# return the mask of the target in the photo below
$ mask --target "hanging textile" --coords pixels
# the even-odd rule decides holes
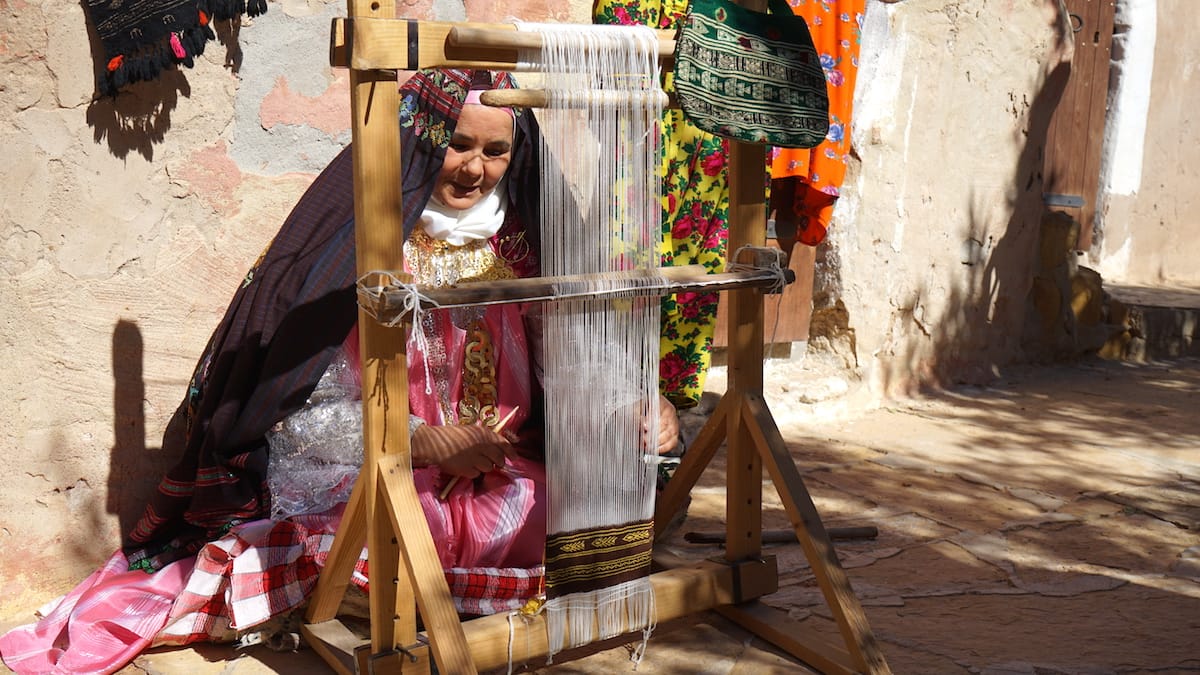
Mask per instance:
[[[729,195],[726,168],[729,144],[723,139],[701,131],[689,123],[678,108],[663,111],[661,130],[661,159],[659,173],[663,180],[661,265],[702,265],[712,273],[725,270]],[[678,409],[693,407],[700,401],[709,367],[717,313],[718,294],[689,292],[664,296],[662,303],[659,377],[661,391]],[[649,27],[667,30],[676,29],[687,8],[687,0],[596,0],[593,13],[594,23]],[[668,71],[664,74],[663,89],[672,90],[672,76]]]
[[[104,59],[97,84],[100,93],[112,97],[124,86],[141,81],[155,80],[165,69],[178,65],[193,67],[195,58],[203,53],[207,41],[215,39],[210,23],[235,18],[244,13],[254,17],[267,11],[267,0],[86,0],[85,10],[99,37],[103,49]]]
[[[772,181],[772,203],[785,212],[776,215],[777,225],[788,221],[790,216],[796,224],[796,240],[813,247],[825,239],[830,224],[834,205],[840,193],[850,149],[850,125],[866,0],[788,0],[795,14],[804,18],[808,25],[825,74],[829,99],[830,125],[826,140],[812,149],[770,149],[768,159]]]

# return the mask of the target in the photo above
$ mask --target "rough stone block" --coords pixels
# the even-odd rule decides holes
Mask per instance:
[[[1116,299],[1110,297],[1107,302],[1107,323],[1117,326],[1127,328],[1131,325],[1130,321],[1131,315],[1130,308],[1124,303]]]
[[[1133,337],[1129,330],[1121,330],[1110,337],[1098,351],[1098,356],[1103,359],[1110,360],[1124,360],[1129,353],[1130,347]]]
[[[1061,211],[1049,211],[1044,216],[1041,223],[1040,240],[1040,271],[1047,272],[1054,269],[1074,256],[1073,252],[1076,248],[1080,229],[1079,223],[1070,215]]]
[[[1062,299],[1060,290],[1052,280],[1044,277],[1035,277],[1030,292],[1031,301],[1041,318],[1044,327],[1053,326],[1062,309]]]
[[[1089,326],[1098,325],[1103,319],[1103,295],[1102,280],[1100,274],[1088,268],[1080,267],[1071,278],[1071,309],[1079,324]]]

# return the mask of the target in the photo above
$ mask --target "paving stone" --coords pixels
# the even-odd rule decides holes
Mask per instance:
[[[1170,569],[1171,573],[1181,576],[1189,577],[1200,580],[1200,546],[1195,546],[1184,550],[1180,553],[1178,558],[1172,564]]]

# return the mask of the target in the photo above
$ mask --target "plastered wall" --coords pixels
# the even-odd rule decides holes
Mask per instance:
[[[1200,226],[1200,165],[1197,161],[1200,126],[1200,47],[1189,36],[1200,30],[1200,19],[1186,0],[1124,0],[1117,5],[1117,32],[1114,49],[1118,79],[1110,95],[1110,118],[1105,141],[1105,162],[1101,189],[1100,240],[1088,256],[1106,277],[1141,285],[1200,285],[1200,241],[1196,236]]]
[[[0,0],[0,144],[8,161],[0,162],[0,264],[7,283],[0,285],[0,421],[0,623],[25,622],[30,610],[78,582],[114,550],[163,471],[174,461],[158,450],[163,428],[182,395],[192,367],[234,288],[314,174],[349,140],[346,75],[327,67],[329,18],[346,12],[342,0],[272,0],[267,14],[236,26],[223,25],[198,64],[111,99],[93,100],[93,47],[81,4],[48,0]],[[870,0],[864,23],[863,71],[853,132],[856,152],[819,275],[829,295],[840,302],[846,361],[873,399],[908,392],[922,383],[985,379],[1002,366],[1023,358],[1019,342],[1040,215],[1039,146],[1055,98],[1046,81],[1069,60],[1057,0]],[[1164,37],[1184,27],[1163,17],[1188,16],[1182,0],[1160,0],[1152,91],[1146,126],[1143,169],[1134,191],[1108,201],[1104,246],[1130,241],[1129,271],[1156,266],[1182,276],[1197,227],[1191,206],[1198,160],[1186,154],[1200,139],[1189,112],[1200,108],[1200,93],[1186,91],[1198,48]],[[501,21],[510,15],[530,20],[587,22],[589,6],[584,2],[420,0],[401,9],[404,15],[447,20]],[[1151,215],[1165,239],[1140,240]]]

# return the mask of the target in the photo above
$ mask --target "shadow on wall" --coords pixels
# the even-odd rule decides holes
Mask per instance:
[[[112,359],[114,378],[114,442],[110,458],[110,470],[108,479],[106,511],[117,517],[122,541],[126,539],[143,512],[150,496],[157,487],[159,480],[173,464],[174,458],[165,457],[160,448],[147,448],[146,443],[146,429],[144,409],[145,389],[143,369],[144,347],[140,330],[134,322],[122,320],[117,322],[113,332]],[[167,434],[179,431],[174,421],[181,416],[173,416]]]
[[[177,65],[166,70],[155,80],[138,82],[124,87],[115,97],[101,96],[98,85],[86,113],[87,124],[93,129],[93,140],[98,144],[107,140],[110,154],[122,160],[132,152],[142,156],[147,161],[153,161],[154,146],[163,141],[167,132],[171,127],[171,114],[177,106],[180,96],[190,99],[191,87],[183,71]],[[225,47],[224,66],[235,74],[240,71],[243,55],[238,38],[240,33],[241,16],[225,21],[214,21],[212,25],[218,43]],[[107,59],[100,37],[91,21],[87,21],[87,30],[93,66],[94,82],[98,83],[104,78]],[[80,0],[86,18],[89,0]]]
[[[1014,183],[1008,208],[1009,218],[998,241],[987,234],[986,208],[974,194],[968,196],[969,227],[959,261],[968,270],[950,288],[943,314],[935,321],[924,321],[922,304],[928,289],[916,288],[912,298],[898,311],[896,330],[910,331],[913,325],[929,340],[905,339],[907,353],[896,357],[882,375],[883,392],[911,393],[920,386],[989,382],[997,375],[997,368],[1029,358],[1021,341],[1043,213],[1044,155],[1050,122],[1070,77],[1070,63],[1061,63],[1055,67],[1029,106],[1027,127],[1014,131],[1023,147],[1012,173]],[[1069,39],[1060,24],[1058,39],[1060,44]]]

